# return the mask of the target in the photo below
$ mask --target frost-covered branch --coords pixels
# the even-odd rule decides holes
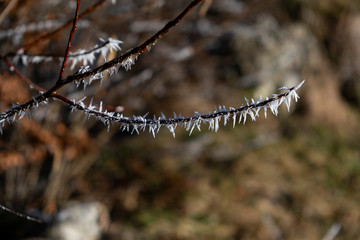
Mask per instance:
[[[92,117],[94,117],[104,123],[108,128],[115,123],[119,123],[121,130],[133,133],[147,130],[155,136],[162,126],[165,126],[173,135],[175,138],[175,128],[179,125],[185,128],[189,132],[190,136],[195,127],[200,131],[203,123],[208,125],[210,130],[217,132],[222,118],[223,118],[224,127],[227,123],[232,121],[234,128],[236,123],[241,123],[245,124],[246,120],[250,118],[254,122],[259,115],[260,110],[263,110],[265,118],[267,117],[267,110],[269,109],[271,113],[277,116],[278,114],[278,107],[284,102],[289,112],[291,100],[293,99],[297,102],[299,97],[296,91],[302,86],[305,81],[303,81],[299,84],[291,88],[283,87],[278,90],[285,90],[286,92],[279,95],[275,94],[270,98],[260,99],[255,100],[251,98],[251,102],[245,97],[246,104],[236,108],[230,107],[228,110],[225,106],[220,106],[213,112],[202,114],[195,112],[194,116],[190,117],[177,116],[174,112],[174,118],[166,118],[164,114],[159,117],[155,117],[152,119],[147,119],[146,116],[141,116],[125,117],[122,113],[112,112],[103,109],[102,102],[100,102],[99,106],[93,105],[92,99],[88,107],[84,102],[85,98],[79,101],[75,101],[75,100],[67,102],[71,106],[72,111],[81,110],[85,115],[85,119]]]
[[[253,122],[259,116],[259,111],[263,109],[265,118],[267,117],[267,110],[270,110],[272,114],[278,116],[278,107],[284,102],[289,111],[292,98],[297,102],[299,97],[296,91],[303,85],[304,81],[299,84],[291,88],[284,87],[279,90],[284,90],[287,92],[280,94],[275,94],[270,98],[260,98],[256,100],[252,99],[250,101],[245,97],[246,104],[236,108],[230,107],[228,110],[225,106],[220,106],[213,112],[202,114],[195,112],[194,116],[190,117],[177,116],[174,112],[174,118],[167,118],[162,113],[161,117],[155,117],[152,119],[147,119],[146,116],[139,116],[127,117],[118,112],[111,112],[104,109],[102,101],[98,106],[93,104],[92,99],[89,105],[84,104],[85,97],[78,101],[68,99],[59,95],[51,95],[56,98],[70,105],[73,111],[79,110],[84,112],[86,119],[94,117],[104,123],[109,129],[111,125],[116,123],[120,124],[120,130],[133,133],[147,130],[155,136],[162,126],[166,126],[175,138],[175,128],[180,125],[186,129],[191,134],[195,127],[200,131],[203,123],[208,124],[210,130],[217,132],[222,118],[225,125],[232,120],[233,128],[237,122],[245,124],[246,120],[250,118]],[[30,109],[38,107],[39,103],[39,99],[33,99],[26,103],[27,107],[25,109],[23,105],[18,105],[0,115],[0,131],[6,122],[13,122],[22,118],[26,115],[30,116]]]
[[[70,68],[71,70],[75,69],[75,68],[78,63],[82,63],[82,65],[86,66],[95,62],[97,55],[101,56],[106,60],[107,55],[113,51],[120,51],[121,47],[120,46],[123,42],[120,40],[109,38],[106,40],[100,38],[100,44],[97,44],[88,50],[80,49],[74,52],[69,51],[68,61],[72,63]],[[27,54],[18,52],[18,53],[9,55],[9,57],[13,57],[14,62],[19,62],[21,59],[21,63],[26,66],[31,63],[34,64],[49,62],[54,61],[63,61],[64,57],[59,55],[43,54]]]

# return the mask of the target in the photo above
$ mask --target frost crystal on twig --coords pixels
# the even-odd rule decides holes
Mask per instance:
[[[298,94],[296,92],[303,84],[305,80],[296,86],[291,88],[282,88],[282,90],[286,90],[286,92],[281,94],[274,94],[273,97],[262,100],[261,98],[257,100],[252,99],[251,102],[245,98],[246,104],[236,108],[231,108],[227,109],[223,106],[219,106],[219,109],[215,108],[214,112],[210,112],[207,114],[201,114],[197,112],[191,117],[186,117],[178,116],[174,113],[174,118],[168,118],[163,114],[159,117],[155,117],[151,119],[144,118],[147,116],[134,116],[131,118],[125,116],[121,113],[107,111],[103,109],[101,101],[99,106],[93,105],[92,100],[88,106],[86,106],[83,99],[79,101],[73,101],[71,105],[72,110],[82,110],[85,114],[85,120],[92,116],[96,118],[109,128],[114,123],[120,124],[120,130],[133,133],[148,130],[154,137],[159,131],[162,126],[166,126],[175,138],[175,130],[178,125],[182,126],[191,135],[194,129],[197,128],[200,132],[201,128],[201,124],[208,124],[210,130],[218,132],[222,117],[225,125],[232,120],[234,128],[236,122],[245,124],[248,115],[252,121],[256,121],[256,119],[259,115],[260,110],[263,109],[266,118],[267,109],[270,109],[274,115],[278,115],[278,108],[284,101],[289,111],[291,99],[293,99],[297,102],[299,98]]]
[[[81,49],[74,52],[70,52],[69,55],[68,60],[72,62],[70,69],[73,70],[79,62],[86,66],[94,63],[97,58],[97,55],[101,55],[106,61],[108,53],[114,51],[120,51],[121,47],[120,46],[123,42],[120,40],[109,38],[105,40],[101,38],[99,39],[102,44],[97,44],[89,50]],[[25,66],[30,63],[36,64],[44,62],[49,62],[55,59],[59,61],[63,60],[63,56],[42,55],[33,55],[25,54],[19,50],[17,54],[13,55],[14,62],[18,62],[21,58],[21,61]]]
[[[121,40],[118,40],[110,38],[106,41],[100,37],[100,41],[103,43],[100,45],[96,45],[89,51],[82,49],[72,53],[70,53],[69,58],[72,62],[72,64],[70,68],[73,70],[77,64],[77,63],[82,62],[83,65],[93,64],[96,58],[96,54],[99,54],[106,60],[108,53],[114,51],[120,51],[121,49],[120,45],[123,43]]]
[[[132,65],[134,65],[136,60],[137,60],[138,54],[133,54],[135,55],[131,55],[122,62],[121,61],[121,66],[124,67],[124,68],[126,71],[131,70]]]

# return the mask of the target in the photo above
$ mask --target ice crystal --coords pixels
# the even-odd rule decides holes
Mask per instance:
[[[106,61],[106,56],[107,56],[109,52],[116,51],[120,51],[121,49],[120,45],[124,42],[112,38],[108,38],[106,41],[100,37],[100,41],[103,43],[100,45],[95,45],[91,50],[87,51],[83,49],[81,49],[73,53],[69,53],[69,60],[72,61],[71,69],[74,69],[76,65],[80,62],[84,65],[92,64],[95,62],[96,58],[96,54],[100,54]]]
[[[124,67],[124,68],[126,71],[131,70],[132,65],[134,65],[136,60],[137,60],[138,54],[134,54],[132,55],[131,55],[121,63],[121,66]]]

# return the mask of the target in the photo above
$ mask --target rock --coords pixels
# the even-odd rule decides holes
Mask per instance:
[[[63,240],[98,240],[107,228],[109,224],[109,218],[108,211],[105,205],[98,202],[90,202],[88,203],[76,203],[69,206],[60,211],[56,216],[48,234],[50,239]]]

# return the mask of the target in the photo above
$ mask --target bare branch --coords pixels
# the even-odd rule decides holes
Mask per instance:
[[[77,5],[75,13],[75,18],[74,16],[73,25],[70,34],[67,46],[61,68],[60,72],[59,77],[56,84],[60,83],[62,80],[66,64],[69,54],[73,38],[75,32],[77,28],[77,24],[79,13],[80,4],[81,0],[77,0]]]
[[[32,217],[29,216],[15,211],[8,208],[2,205],[0,205],[0,208],[5,211],[15,215],[19,217],[24,218],[31,221],[39,223],[45,223],[42,220]]]

